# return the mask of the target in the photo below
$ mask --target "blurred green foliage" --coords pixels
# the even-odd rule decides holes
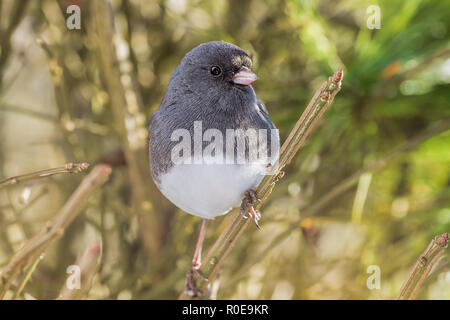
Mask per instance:
[[[288,299],[382,299],[395,297],[417,258],[435,235],[450,230],[450,4],[445,1],[417,0],[408,1],[328,0],[216,0],[118,1],[111,1],[115,28],[114,41],[125,98],[127,138],[133,148],[145,151],[148,119],[160,103],[172,72],[186,52],[202,42],[217,40],[233,42],[254,56],[254,69],[259,77],[255,87],[284,139],[315,91],[325,79],[338,69],[344,69],[343,88],[304,148],[287,169],[286,175],[263,208],[262,231],[247,230],[225,263],[220,279],[218,298]],[[105,86],[93,25],[96,15],[110,13],[94,12],[89,1],[0,1],[0,178],[68,162],[106,162],[113,166],[112,178],[99,194],[94,195],[90,205],[50,250],[34,272],[24,291],[39,299],[57,297],[67,275],[65,270],[89,244],[100,238],[103,244],[102,260],[87,298],[155,299],[176,298],[183,288],[185,274],[189,266],[201,220],[181,212],[159,195],[148,178],[149,206],[158,218],[161,245],[156,256],[147,252],[145,223],[141,223],[138,210],[133,209],[132,186],[124,159],[121,134],[111,108],[111,97]],[[77,174],[50,178],[0,191],[0,266],[58,210],[82,178]],[[448,252],[438,271],[434,273],[418,295],[425,299],[450,299]],[[81,7],[81,30],[68,30],[64,20],[69,16],[65,10],[72,3]],[[378,265],[381,271],[381,290],[369,290],[366,285],[369,265]],[[206,247],[215,241],[229,218],[217,218],[208,225]],[[367,25],[369,5],[377,5],[381,10],[381,28],[370,30]],[[288,226],[301,217],[301,223],[286,234]],[[44,40],[45,46],[35,44],[38,38]],[[341,187],[354,174],[348,187]]]

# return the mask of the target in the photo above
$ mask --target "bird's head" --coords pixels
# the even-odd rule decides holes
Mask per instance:
[[[254,91],[251,85],[257,78],[256,74],[251,71],[252,63],[251,59],[247,53],[236,45],[221,41],[214,41],[212,42],[204,43],[191,50],[184,58],[172,77],[172,81],[185,88],[185,93],[191,93],[195,96],[199,96],[212,102],[221,105],[230,104],[234,105],[235,100],[254,99],[255,95]]]

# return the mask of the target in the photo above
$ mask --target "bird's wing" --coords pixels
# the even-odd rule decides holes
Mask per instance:
[[[257,104],[260,109],[262,109],[268,116],[268,112],[267,109],[265,105],[261,99],[257,97]]]

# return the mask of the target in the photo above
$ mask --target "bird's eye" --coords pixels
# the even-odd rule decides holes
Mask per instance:
[[[221,68],[217,66],[212,66],[210,70],[211,74],[215,76],[217,76],[221,74],[222,72]]]

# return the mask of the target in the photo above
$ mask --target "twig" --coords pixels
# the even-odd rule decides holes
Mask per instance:
[[[5,103],[1,103],[0,110],[0,112],[8,112],[20,114],[31,117],[57,124],[58,123],[58,119],[53,116],[53,115],[33,110],[30,108],[13,105],[6,105]]]
[[[81,281],[79,289],[69,288],[65,282],[58,299],[65,300],[71,300],[83,298],[89,291],[91,287],[93,278],[97,271],[99,266],[99,262],[102,252],[102,241],[96,241],[86,249],[83,253],[77,260],[75,264],[80,268],[81,272]]]
[[[44,254],[40,254],[35,260],[19,286],[13,297],[14,300],[20,297],[21,293],[30,279],[37,266],[43,258],[44,256]]]
[[[150,202],[155,196],[149,190],[150,173],[146,161],[145,138],[143,143],[137,143],[130,139],[133,135],[126,127],[126,120],[131,117],[127,110],[130,109],[127,103],[124,87],[121,81],[121,72],[118,67],[118,59],[113,45],[114,41],[114,37],[113,23],[114,19],[111,9],[106,1],[90,1],[93,17],[92,26],[90,29],[92,38],[96,39],[99,61],[101,75],[110,98],[111,107],[115,122],[116,127],[126,159],[128,172],[133,196],[133,207],[135,212],[139,214],[140,228],[140,233],[147,250],[150,259],[156,259],[161,246],[161,217],[153,209],[161,205],[156,202]]]
[[[259,199],[261,199],[255,207],[258,210],[271,193],[277,181],[283,177],[284,173],[282,170],[293,158],[302,145],[314,126],[332,102],[335,96],[340,90],[344,72],[340,70],[327,80],[315,94],[305,110],[302,114],[282,146],[280,150],[280,156],[278,161],[273,167],[274,174],[265,177],[256,190]],[[251,219],[244,220],[238,212],[231,222],[215,242],[205,258],[206,263],[202,263],[201,272],[211,283],[217,274],[220,267],[244,231],[250,223]],[[208,283],[198,278],[197,283],[203,286],[205,291]],[[179,298],[181,299],[187,297],[183,292]]]
[[[439,275],[446,273],[450,271],[450,259],[449,257],[445,257],[440,260],[435,266],[432,271],[428,276],[424,283],[421,285],[425,286],[431,283],[437,279]]]
[[[390,161],[403,153],[414,149],[424,141],[445,131],[450,129],[450,119],[444,119],[437,123],[436,125],[426,129],[409,140],[395,147],[383,156],[371,162],[364,167],[343,180],[318,199],[311,205],[305,205],[298,208],[302,211],[302,217],[290,222],[286,229],[279,233],[253,261],[262,261],[267,254],[298,228],[302,220],[306,217],[312,216],[334,199],[344,193],[351,188],[357,183],[360,176],[368,172],[373,172],[382,168],[387,165]],[[227,285],[238,280],[246,274],[242,272],[235,276],[231,281],[227,281]],[[251,263],[243,267],[244,270],[249,270],[255,263]]]
[[[444,253],[444,249],[447,248],[449,239],[449,233],[447,232],[435,237],[430,243],[427,248],[419,258],[405,283],[403,285],[398,296],[397,295],[397,300],[412,300],[415,296],[423,283],[426,279],[434,265],[442,255]]]
[[[65,79],[65,75],[63,65],[59,60],[60,59],[57,55],[53,53],[52,48],[45,42],[43,38],[37,37],[35,41],[38,46],[41,47],[47,56],[49,69],[54,87],[54,92],[56,105],[58,109],[58,114],[59,120],[63,120],[63,117],[70,117],[70,113],[68,111],[70,106],[69,95],[66,89]],[[62,127],[65,129],[65,126]]]
[[[79,173],[86,170],[90,165],[87,163],[67,163],[67,164],[53,168],[38,170],[26,173],[0,180],[0,190],[9,186],[17,184],[21,182],[27,181],[44,177],[46,177],[57,174],[66,173]]]
[[[91,195],[107,181],[112,169],[105,165],[96,165],[93,169],[82,181],[78,187],[60,210],[53,220],[49,222],[14,255],[4,269],[0,271],[0,286],[6,278],[8,280],[0,291],[0,299],[2,299],[14,280],[25,266],[36,257],[42,253],[51,243],[63,235],[64,231],[73,221],[86,206]]]
[[[25,14],[29,1],[29,0],[20,1],[14,2],[14,5],[9,14],[10,22],[5,31],[0,31],[0,46],[2,49],[0,52],[0,87],[2,84],[2,75],[4,74],[3,70],[6,65],[12,49],[11,42],[11,38],[14,32],[20,23]]]

